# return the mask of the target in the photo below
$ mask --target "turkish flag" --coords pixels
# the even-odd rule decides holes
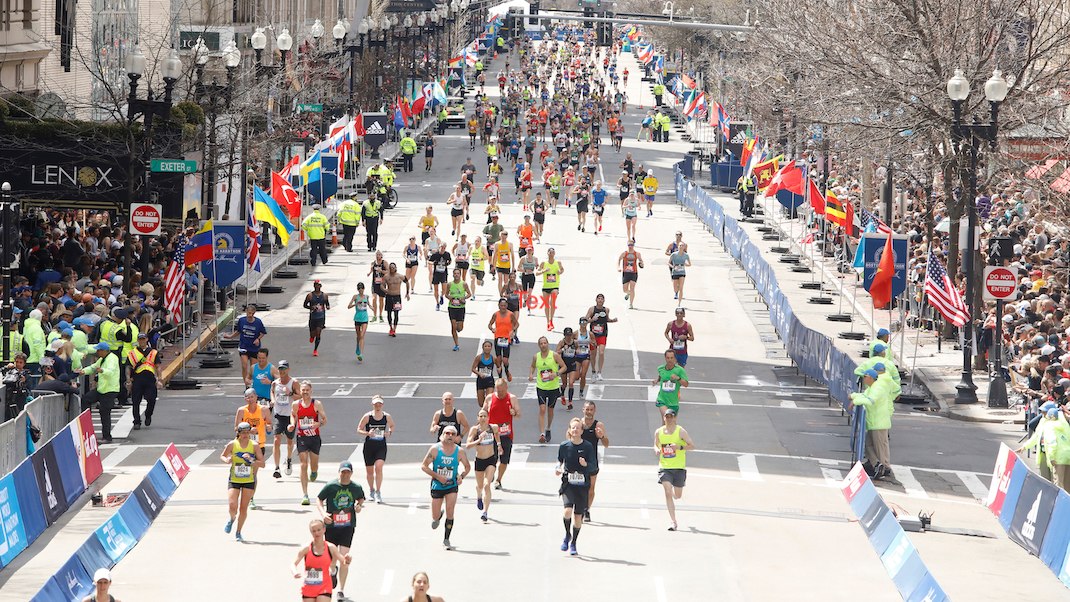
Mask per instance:
[[[286,209],[291,218],[299,218],[301,211],[301,202],[300,198],[289,182],[284,179],[279,173],[272,172],[271,196],[281,207]]]
[[[871,282],[869,291],[875,309],[881,309],[889,305],[892,295],[892,280],[895,272],[893,247],[891,234],[889,234],[876,272]]]

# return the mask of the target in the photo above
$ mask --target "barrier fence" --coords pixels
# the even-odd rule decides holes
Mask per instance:
[[[1033,555],[1037,556],[1060,580],[1065,586],[1070,587],[1070,494],[1045,479],[1035,472],[1007,445],[1002,444],[996,460],[986,504],[996,517],[1010,539]]]
[[[189,467],[172,442],[140,483],[112,516],[93,532],[64,565],[50,578],[30,602],[64,602],[81,599],[94,591],[92,575],[100,568],[112,569],[139,542],[188,473]]]
[[[0,424],[0,475],[5,475],[11,472],[31,454],[27,421],[32,419],[32,423],[42,430],[41,440],[45,442],[69,425],[75,413],[69,407],[63,394],[46,394],[37,397],[28,403],[16,417]],[[4,393],[0,389],[0,397]]]

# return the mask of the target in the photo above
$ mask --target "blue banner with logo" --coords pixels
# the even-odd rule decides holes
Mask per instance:
[[[887,235],[883,234],[872,233],[863,235],[864,239],[864,275],[863,286],[868,291],[875,275],[886,245]],[[892,241],[893,256],[895,271],[892,282],[892,298],[896,298],[905,291],[907,280],[908,237],[904,235],[894,235]]]
[[[245,250],[246,236],[244,223],[215,223],[214,228],[214,260],[203,264],[203,270],[206,276],[210,279],[219,287],[227,287],[243,276],[246,265],[245,256]]]
[[[72,428],[77,428],[77,425],[69,425],[50,440],[50,445],[54,446],[56,457],[65,459],[58,462],[59,474],[67,500],[68,506],[72,505],[85,490],[86,486],[80,462],[66,461],[70,458],[79,458],[80,452],[75,449],[75,437],[72,433]]]
[[[118,563],[133,547],[137,542],[120,513],[116,513],[96,530],[95,534],[113,563]]]
[[[0,567],[6,566],[23,550],[28,546],[28,541],[20,510],[14,479],[13,475],[8,475],[0,480],[0,522]]]
[[[337,193],[339,174],[339,155],[335,153],[323,152],[321,155],[320,179],[311,183],[306,189],[309,194],[316,202],[324,203]]]

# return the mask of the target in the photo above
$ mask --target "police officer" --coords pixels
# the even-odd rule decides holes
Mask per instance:
[[[360,204],[356,199],[355,194],[340,204],[337,215],[338,221],[342,224],[343,232],[343,238],[342,245],[347,252],[352,252],[352,245],[354,236],[361,217],[360,208]]]
[[[755,187],[753,179],[750,175],[745,174],[737,180],[737,189],[740,204],[739,211],[744,218],[750,218],[753,214],[753,210],[755,194]]]
[[[664,105],[662,99],[665,92],[665,86],[660,82],[653,85],[653,93],[655,97],[656,102],[656,106],[660,107]]]
[[[138,333],[137,346],[126,355],[133,373],[131,382],[130,393],[133,408],[134,430],[140,430],[142,421],[141,409],[141,401],[145,399],[146,405],[144,419],[145,426],[151,426],[152,416],[157,398],[159,382],[156,371],[157,351],[150,345],[147,333]]]
[[[372,195],[363,202],[361,209],[361,215],[365,224],[367,245],[368,251],[373,251],[377,248],[378,234],[378,227],[381,219],[382,209],[382,204],[376,195]]]
[[[325,239],[329,223],[328,219],[320,212],[321,205],[314,204],[312,213],[303,220],[302,227],[306,233],[310,241],[310,259],[312,268],[316,266],[317,256],[322,260],[323,264],[327,264],[327,258],[326,243]]]
[[[417,144],[410,131],[407,131],[400,140],[399,145],[403,158],[403,171],[408,172],[413,171],[413,161],[417,148]]]

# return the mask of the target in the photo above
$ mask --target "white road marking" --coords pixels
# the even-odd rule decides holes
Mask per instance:
[[[737,459],[739,470],[744,480],[759,482],[764,480],[759,472],[754,454],[740,454]]]
[[[341,396],[350,395],[356,387],[358,383],[347,383],[339,385],[338,389],[331,396]]]
[[[388,595],[392,588],[392,583],[394,576],[394,570],[390,569],[385,569],[384,572],[382,585],[381,585],[379,594],[382,596]]]
[[[957,471],[956,474],[976,499],[983,500],[987,498],[989,488],[985,486],[975,473],[963,471]]]
[[[635,380],[640,380],[639,365],[639,358],[637,349],[634,337],[629,336],[629,342],[632,355],[633,365],[633,376]]]
[[[185,462],[192,468],[200,465],[209,457],[215,453],[215,449],[198,449],[189,455],[189,456],[185,458]]]
[[[408,504],[407,511],[407,515],[414,515],[417,510],[417,504],[418,494],[414,493],[412,495],[413,500]]]
[[[667,602],[667,596],[665,590],[663,577],[658,576],[654,578],[654,585],[657,601],[658,602]]]
[[[899,481],[904,487],[905,493],[911,497],[924,499],[928,499],[929,497],[915,476],[910,468],[897,466],[893,470],[895,479]]]
[[[512,452],[510,467],[521,467],[525,466],[529,455],[529,446],[523,445],[514,445]]]
[[[796,409],[798,408],[797,404],[793,401],[789,400],[782,400],[780,403],[780,407],[785,408],[791,408]]]
[[[459,397],[462,399],[475,399],[477,395],[477,391],[476,386],[474,382],[467,382],[464,386]]]
[[[733,403],[730,391],[723,389],[712,389],[717,405],[733,405]]]
[[[113,426],[112,431],[113,438],[128,438],[133,426],[133,415],[132,410],[129,412],[124,412],[119,419]]]
[[[102,466],[105,471],[116,466],[132,454],[133,454],[137,447],[131,446],[123,446],[117,448],[102,460]]]
[[[834,488],[840,488],[844,477],[842,471],[836,469],[821,467],[821,471],[828,486]]]
[[[593,384],[589,386],[586,395],[586,399],[594,401],[598,401],[602,400],[604,393],[605,386],[601,384]]]
[[[648,390],[647,401],[652,402],[656,401],[658,394],[659,390],[659,386],[647,386]]]
[[[532,399],[536,398],[536,385],[533,383],[528,383],[522,395],[521,399]]]
[[[398,391],[395,397],[404,398],[412,398],[420,385],[420,383],[416,382],[406,382]]]
[[[358,443],[354,448],[347,460],[355,466],[361,466],[363,463],[363,443]]]
[[[647,500],[640,500],[640,515],[643,520],[649,520],[650,516],[649,510],[647,507]]]

